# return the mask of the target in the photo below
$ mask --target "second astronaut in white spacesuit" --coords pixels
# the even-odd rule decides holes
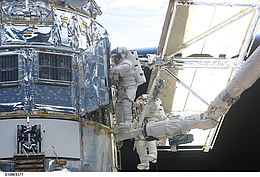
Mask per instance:
[[[134,101],[136,95],[136,91],[138,86],[141,82],[146,82],[144,74],[143,76],[143,81],[140,81],[140,78],[138,74],[141,67],[139,62],[137,53],[132,53],[126,49],[128,48],[122,47],[117,47],[116,49],[112,50],[111,55],[112,63],[115,64],[111,66],[110,71],[110,78],[111,76],[113,82],[117,87],[117,99],[115,107],[115,114],[117,118],[118,126],[130,126],[132,122],[132,104]]]
[[[139,156],[140,162],[141,163],[137,165],[137,169],[142,170],[148,170],[149,168],[149,162],[156,163],[157,161],[157,139],[153,137],[146,137],[146,139],[143,135],[139,135],[141,136],[136,137],[136,149]],[[165,119],[165,113],[162,104],[161,100],[158,98],[154,99],[152,99],[146,111],[145,118],[144,122],[149,122],[161,120]],[[137,98],[136,103],[137,111],[140,116],[140,113],[143,109],[144,105],[147,104],[147,99],[148,95],[147,94],[143,94]]]

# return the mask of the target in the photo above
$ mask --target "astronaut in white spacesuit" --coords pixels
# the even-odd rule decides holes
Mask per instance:
[[[132,104],[135,98],[138,84],[137,84],[135,67],[133,62],[135,60],[133,55],[124,47],[117,47],[117,49],[112,50],[111,55],[111,57],[113,65],[111,65],[110,72],[110,77],[112,78],[112,82],[117,86],[117,99],[115,107],[115,113],[117,120],[118,126],[120,127],[131,126],[132,120]]]
[[[156,163],[157,161],[157,139],[153,137],[146,137],[146,139],[143,135],[139,135],[139,136],[135,138],[135,143],[137,152],[139,156],[140,162],[141,163],[137,165],[137,169],[142,170],[149,170],[149,162]],[[145,122],[149,122],[161,120],[165,119],[165,113],[162,104],[161,100],[158,98],[154,99],[153,99],[149,105],[145,115]],[[143,110],[144,105],[147,104],[147,99],[148,95],[147,94],[143,94],[137,98],[136,103],[137,110],[137,114],[140,115],[142,110]]]

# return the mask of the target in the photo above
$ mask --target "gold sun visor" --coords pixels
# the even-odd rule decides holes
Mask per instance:
[[[165,78],[166,84],[159,97],[162,101],[166,113],[170,113],[179,115],[196,114],[207,110],[208,105],[227,84],[233,76],[236,70],[240,68],[249,54],[257,32],[259,21],[259,1],[254,0],[218,1],[214,0],[202,1],[178,1],[170,0],[158,48],[158,52],[167,67],[160,73],[161,78]],[[195,129],[190,132],[194,138],[193,142],[185,144],[186,147],[197,147],[207,152],[212,149],[219,130],[224,117],[221,117],[216,128],[209,130],[203,130]],[[152,73],[151,80],[155,77],[156,73]]]

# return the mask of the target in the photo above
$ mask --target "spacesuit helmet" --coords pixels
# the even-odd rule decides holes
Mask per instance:
[[[119,52],[118,53],[116,49],[115,49],[111,51],[111,53],[110,57],[113,63],[118,64],[120,61],[121,63],[122,58],[121,54]]]
[[[144,105],[146,104],[148,96],[148,94],[143,94],[137,98],[136,101],[136,105],[137,109],[138,109],[142,110]]]
[[[116,64],[120,63],[124,58],[126,58],[128,51],[126,47],[117,47],[117,48],[112,50],[111,53],[111,57],[112,61]]]

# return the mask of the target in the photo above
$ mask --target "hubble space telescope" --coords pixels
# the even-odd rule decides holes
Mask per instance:
[[[214,1],[186,1],[170,0],[167,11],[157,53],[138,57],[143,68],[147,68],[151,73],[147,79],[148,104],[144,108],[141,116],[137,118],[136,126],[121,130],[116,127],[116,120],[113,114],[116,89],[109,78],[110,56],[110,46],[109,33],[96,19],[102,12],[94,0],[81,1],[77,0],[26,0],[22,1],[14,0],[2,0],[0,4],[0,18],[1,28],[0,53],[0,170],[5,172],[52,171],[117,171],[121,169],[120,152],[120,146],[124,140],[133,138],[139,135],[150,136],[160,139],[165,140],[164,145],[168,145],[174,151],[192,149],[199,149],[207,152],[212,149],[223,119],[228,110],[239,98],[243,91],[250,87],[259,77],[259,63],[256,58],[260,55],[259,48],[248,58],[257,30],[259,22],[259,1],[241,1],[221,3]],[[145,112],[150,101],[158,96],[161,100],[167,117],[163,120],[144,124]]]

